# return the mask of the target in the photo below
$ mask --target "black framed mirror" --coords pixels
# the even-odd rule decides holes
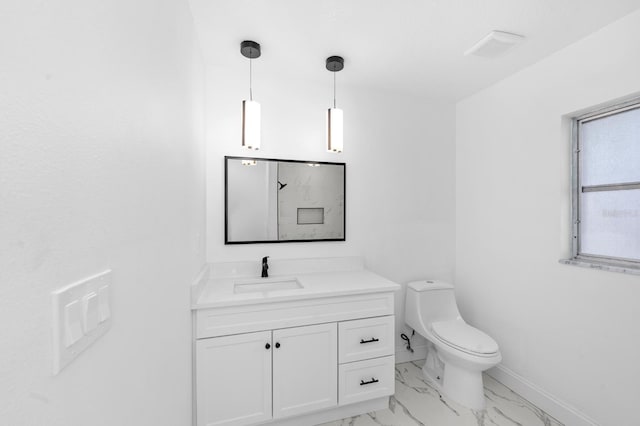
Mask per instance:
[[[277,243],[288,242],[345,241],[346,205],[346,164],[342,163],[225,156],[225,244]]]

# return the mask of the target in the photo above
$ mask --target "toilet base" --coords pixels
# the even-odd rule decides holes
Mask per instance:
[[[481,371],[471,371],[467,369],[463,369],[452,364],[441,361],[435,352],[434,348],[429,348],[427,359],[422,369],[423,374],[425,378],[435,385],[436,389],[448,398],[457,403],[473,410],[481,410],[485,409],[486,403],[484,392],[483,380]],[[436,361],[434,364],[434,357]]]
[[[444,371],[444,364],[437,355],[436,349],[434,344],[428,341],[427,344],[427,357],[424,364],[422,368],[423,374],[426,378],[432,382],[438,385],[439,391],[443,383]]]
[[[481,410],[485,409],[486,404],[485,400],[482,373],[459,368],[451,364],[446,364],[445,369],[444,378],[442,388],[443,392],[452,399],[462,405],[475,410]]]

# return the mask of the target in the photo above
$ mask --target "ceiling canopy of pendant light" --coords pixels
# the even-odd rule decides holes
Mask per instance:
[[[336,72],[341,71],[344,67],[344,60],[342,57],[338,56],[332,56],[326,59],[326,66],[327,70],[334,72]]]
[[[251,59],[255,59],[261,56],[261,49],[260,44],[254,41],[242,41],[241,44],[241,52],[244,57]]]
[[[250,95],[249,100],[243,100],[242,105],[242,146],[246,148],[256,150],[260,149],[260,103],[253,101],[252,93],[252,60],[261,56],[261,47],[256,41],[242,41],[240,48],[241,54],[245,57],[249,59],[249,67],[250,71],[249,80],[249,85]]]
[[[332,56],[326,59],[326,69],[334,73],[334,88],[333,107],[328,109],[327,114],[327,151],[337,153],[341,153],[343,150],[343,111],[336,107],[336,84],[335,73],[341,71],[344,67],[344,59],[339,56]]]

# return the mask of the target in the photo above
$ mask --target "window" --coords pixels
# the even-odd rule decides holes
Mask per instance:
[[[572,205],[573,215],[573,255],[575,260],[588,262],[594,265],[609,265],[640,270],[640,99],[579,117],[574,120],[574,138],[573,177],[574,196]]]

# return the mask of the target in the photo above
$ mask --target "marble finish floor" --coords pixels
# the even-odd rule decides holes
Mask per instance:
[[[487,403],[485,410],[477,411],[463,407],[441,395],[432,384],[423,377],[421,368],[424,361],[396,364],[396,385],[395,394],[391,397],[388,409],[373,412],[332,422],[326,423],[320,426],[480,426],[564,426],[562,424],[488,375],[484,375],[484,391]]]

